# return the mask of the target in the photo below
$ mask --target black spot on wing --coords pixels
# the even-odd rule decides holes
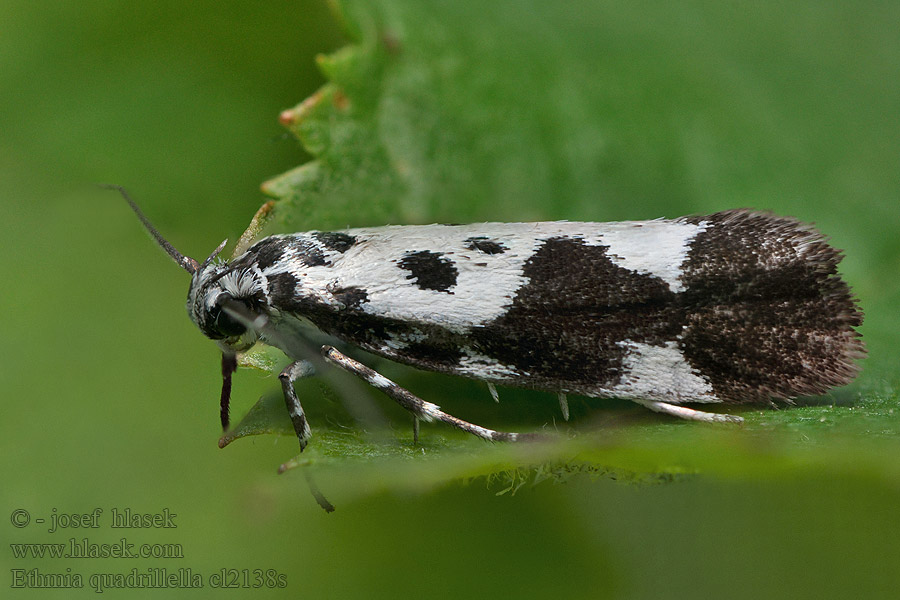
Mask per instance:
[[[332,294],[336,301],[337,301],[346,308],[356,308],[368,301],[368,295],[365,289],[353,286],[349,286],[333,290]]]
[[[306,266],[323,266],[332,264],[326,258],[321,246],[310,239],[305,237],[296,238],[292,246],[297,249],[297,256]]]
[[[399,267],[410,272],[406,279],[416,279],[415,284],[421,289],[428,289],[453,294],[448,290],[457,284],[458,271],[452,261],[444,257],[442,253],[436,253],[428,251],[407,252],[397,263]]]
[[[860,326],[863,317],[847,284],[836,273],[842,255],[812,228],[795,220],[753,211],[737,210],[688,219],[692,222],[708,224],[691,242],[682,278],[686,288],[682,295],[688,317],[681,344],[684,355],[693,367],[708,375],[718,397],[740,402],[763,402],[772,397],[783,398],[822,393],[831,387],[848,383],[859,370],[854,361],[865,353],[854,327]]]
[[[255,261],[261,269],[265,270],[279,261],[283,255],[286,245],[284,238],[273,237],[269,237],[258,242],[249,248],[247,254],[248,257],[255,257]]]
[[[586,245],[581,239],[554,238],[546,241],[525,264],[523,274],[529,281],[518,290],[508,311],[502,316],[472,332],[481,352],[530,375],[530,384],[543,389],[610,387],[618,382],[623,372],[623,360],[627,350],[618,344],[624,340],[659,345],[675,339],[681,328],[680,312],[675,304],[675,295],[664,281],[652,275],[638,273],[614,264],[607,255],[607,247]]]
[[[829,245],[821,234],[795,220],[754,211],[737,210],[718,213],[709,216],[687,218],[689,222],[707,222],[706,227],[691,240],[687,258],[682,267],[682,279],[688,295],[714,297],[726,302],[736,298],[744,298],[751,294],[760,297],[783,294],[789,290],[791,295],[818,296],[823,284],[834,285],[840,252]]]
[[[281,310],[289,310],[296,306],[297,298],[297,293],[296,291],[298,280],[295,276],[288,272],[285,272],[274,275],[267,276],[269,297],[272,305]]]
[[[263,271],[284,260],[290,260],[306,266],[321,266],[331,264],[326,258],[321,245],[304,234],[295,236],[275,236],[267,238],[255,244],[250,248],[245,256],[250,258],[255,256],[256,262]]]
[[[350,249],[357,241],[356,237],[342,232],[315,232],[311,235],[320,242],[326,249],[338,252],[343,253]]]
[[[411,344],[404,348],[398,349],[392,358],[424,368],[442,371],[451,370],[459,365],[460,360],[464,354],[460,348],[459,341],[442,329],[434,328],[433,333],[422,340]]]
[[[502,243],[494,241],[484,236],[478,237],[471,237],[465,240],[465,246],[467,249],[479,251],[485,254],[491,255],[504,253],[507,249]]]

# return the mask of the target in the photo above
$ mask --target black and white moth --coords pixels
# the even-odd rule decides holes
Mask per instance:
[[[278,347],[295,361],[280,374],[285,401],[303,450],[311,434],[292,381],[313,374],[315,361],[302,332],[304,322],[363,350],[412,366],[486,381],[495,396],[495,383],[556,392],[566,414],[565,394],[628,399],[658,412],[701,421],[741,421],[740,417],[700,411],[684,404],[763,403],[819,394],[853,380],[865,350],[856,330],[864,318],[850,290],[836,271],[842,257],[813,226],[763,212],[737,210],[665,220],[598,223],[580,222],[486,223],[467,225],[392,226],[270,236],[250,245],[256,225],[251,224],[231,262],[215,261],[224,244],[202,263],[184,256],[167,243],[121,188],[117,187],[165,251],[193,276],[187,302],[189,316],[205,335],[218,343],[223,353],[222,426],[227,429],[231,379],[237,356],[259,341]],[[521,434],[498,432],[457,419],[333,348],[320,348],[326,359],[380,389],[413,413],[418,435],[418,419],[440,420],[489,440],[516,440]]]

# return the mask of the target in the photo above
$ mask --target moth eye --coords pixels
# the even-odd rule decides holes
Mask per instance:
[[[226,337],[230,337],[242,335],[246,331],[246,327],[228,314],[228,313],[223,310],[217,315],[215,323],[216,329]]]
[[[213,317],[213,329],[223,337],[233,337],[241,335],[246,331],[246,327],[229,314],[218,305],[216,305],[210,311],[210,316]]]

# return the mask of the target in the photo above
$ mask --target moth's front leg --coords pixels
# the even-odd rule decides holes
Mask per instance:
[[[314,367],[308,360],[297,360],[289,365],[279,374],[286,406],[299,441],[301,452],[305,449],[311,436],[311,431],[301,405],[294,389],[293,382],[301,378],[308,377],[314,374]]]

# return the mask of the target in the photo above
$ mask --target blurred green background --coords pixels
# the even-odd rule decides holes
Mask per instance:
[[[5,542],[0,554],[6,587],[17,570],[82,574],[87,595],[91,573],[190,569],[205,580],[203,590],[135,590],[138,597],[212,597],[208,577],[222,569],[273,570],[286,576],[286,588],[228,590],[232,597],[457,597],[475,594],[580,597],[893,597],[900,583],[900,426],[898,355],[900,287],[900,4],[874,1],[729,4],[696,0],[679,4],[580,2],[561,8],[525,2],[347,3],[343,20],[319,1],[246,3],[151,3],[83,2],[50,7],[11,1],[0,3],[0,237],[5,245],[1,376],[4,516],[25,508],[34,519],[104,508],[100,529],[47,532],[47,525],[0,526],[8,543],[115,542],[124,534],[106,527],[112,508],[177,513],[177,529],[124,530],[130,543],[181,543],[183,559],[17,559]],[[182,313],[188,278],[155,247],[119,198],[92,185],[110,181],[127,186],[162,232],[184,253],[202,258],[226,236],[235,240],[264,198],[258,187],[266,180],[283,199],[284,223],[308,229],[379,223],[533,219],[641,219],[753,206],[815,222],[847,255],[841,270],[860,296],[870,357],[857,384],[795,409],[749,411],[745,430],[721,432],[648,415],[623,403],[572,399],[578,440],[604,440],[575,459],[556,449],[549,479],[535,484],[534,466],[550,459],[449,436],[475,468],[439,458],[444,431],[423,428],[430,457],[402,462],[337,461],[318,483],[338,511],[327,515],[312,501],[301,468],[277,477],[274,467],[297,453],[294,438],[257,436],[217,449],[218,356]],[[453,412],[496,427],[539,427],[553,420],[554,398],[506,389],[499,407],[474,383],[385,366],[392,377]],[[319,158],[318,168],[275,178],[312,158],[278,125],[277,116],[326,84],[313,59],[353,42],[360,47],[322,64],[351,100],[317,108],[297,131]],[[320,381],[302,387],[315,432],[309,455],[316,460],[353,423]],[[235,381],[234,418],[278,385],[274,379],[241,372]],[[401,440],[408,440],[408,420],[377,397]],[[70,597],[72,590],[13,591],[12,597]]]

